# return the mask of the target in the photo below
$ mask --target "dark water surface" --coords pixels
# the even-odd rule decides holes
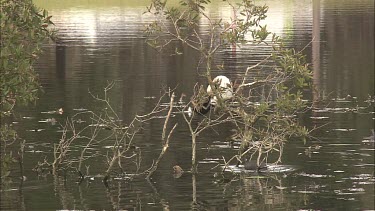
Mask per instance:
[[[150,110],[155,103],[162,87],[176,87],[178,97],[184,92],[190,98],[195,82],[205,82],[197,73],[196,66],[200,55],[190,49],[183,49],[183,55],[173,57],[174,48],[159,54],[146,44],[143,33],[144,26],[153,20],[148,16],[143,14],[148,1],[51,1],[37,0],[36,4],[49,10],[61,39],[58,44],[48,43],[44,46],[44,52],[36,66],[44,92],[35,106],[19,108],[14,121],[21,137],[26,140],[24,173],[27,179],[20,184],[16,172],[12,184],[1,191],[1,210],[54,210],[58,209],[103,210],[275,210],[374,210],[374,46],[374,1],[314,1],[301,0],[277,1],[265,1],[270,6],[267,22],[268,28],[284,37],[288,45],[304,52],[314,71],[314,84],[323,91],[318,93],[313,92],[310,100],[329,99],[328,107],[318,104],[309,112],[300,118],[303,124],[310,129],[317,128],[312,134],[317,138],[308,140],[306,144],[299,140],[290,140],[284,152],[282,170],[259,175],[247,172],[239,172],[231,182],[214,179],[215,170],[209,170],[223,160],[223,155],[227,160],[236,153],[227,144],[232,131],[224,126],[218,128],[220,135],[212,131],[202,134],[198,139],[199,174],[184,173],[179,179],[172,176],[172,167],[177,164],[187,171],[191,165],[191,141],[188,129],[177,115],[173,120],[180,123],[171,140],[169,148],[150,184],[144,179],[112,181],[108,189],[102,184],[100,176],[106,164],[105,155],[86,162],[93,177],[91,182],[76,183],[77,175],[69,174],[65,177],[39,176],[31,169],[46,156],[51,158],[54,144],[58,143],[61,136],[61,126],[67,118],[82,110],[98,111],[103,108],[95,104],[89,93],[100,94],[109,81],[117,81],[111,92],[111,103],[123,122],[129,122],[135,114],[141,114]],[[214,75],[225,74],[233,80],[250,65],[262,60],[270,50],[268,46],[260,47],[244,46],[234,51],[230,49],[220,52],[215,62],[224,65],[226,71],[216,70]],[[144,130],[135,137],[142,151],[142,169],[146,169],[159,154],[163,119],[144,125]],[[231,18],[231,10],[219,2],[208,7],[212,17]],[[104,155],[109,146],[104,144],[88,151],[93,154],[100,150]],[[201,22],[201,34],[207,33],[207,25]],[[52,113],[62,107],[64,114]],[[76,152],[83,147],[77,144]],[[199,204],[193,205],[194,199]],[[304,48],[312,40],[312,44]]]

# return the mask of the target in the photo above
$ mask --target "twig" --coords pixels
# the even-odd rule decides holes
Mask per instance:
[[[173,109],[173,104],[175,96],[174,92],[173,91],[170,101],[169,110],[165,121],[164,123],[162,135],[162,140],[166,139],[165,138],[166,129],[169,119],[171,115],[171,113]]]
[[[176,123],[173,127],[169,133],[169,134],[163,146],[161,153],[160,153],[158,158],[150,169],[147,176],[146,177],[147,180],[149,180],[151,176],[156,170],[158,166],[159,163],[163,157],[169,146],[169,142],[171,135],[176,127],[177,127],[178,123]]]

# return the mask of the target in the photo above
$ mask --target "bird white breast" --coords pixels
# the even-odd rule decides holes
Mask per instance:
[[[220,95],[223,100],[228,100],[232,98],[233,94],[233,89],[229,79],[225,76],[224,76],[221,75],[214,78],[213,81],[214,84],[218,84],[218,88],[220,92]],[[214,95],[211,99],[210,103],[213,105],[216,105],[217,101],[217,97],[215,96]],[[210,96],[212,94],[212,90],[210,85],[209,84],[207,88],[207,92]]]

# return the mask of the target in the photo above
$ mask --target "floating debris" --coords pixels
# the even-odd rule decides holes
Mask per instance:
[[[220,162],[216,161],[212,161],[207,160],[203,161],[199,161],[198,163],[201,164],[216,164]]]
[[[348,94],[347,96],[341,98],[337,97],[339,98],[333,98],[332,101],[339,102],[346,102],[344,103],[352,102],[357,100],[357,97],[353,96],[352,96]]]
[[[79,120],[75,120],[73,121],[79,124],[87,122],[81,119],[77,119]]]
[[[314,109],[316,110],[311,110],[316,113],[320,113],[329,112],[329,110],[325,109]]]
[[[366,153],[354,153],[354,155],[357,155],[365,157],[370,157],[373,155]]]
[[[103,146],[103,148],[108,149],[114,149],[115,147],[116,146],[109,145],[107,146]],[[122,147],[124,146],[119,146],[120,149],[124,148]]]
[[[285,116],[281,116],[284,118],[294,118],[298,115],[283,115]]]
[[[362,167],[371,166],[375,167],[375,164],[373,163],[368,163],[366,164],[358,164],[353,166],[358,167]]]
[[[31,129],[26,131],[35,132],[40,132],[46,130],[44,129]]]
[[[309,117],[312,119],[317,119],[318,120],[323,119],[327,119],[330,117],[323,116],[321,117]]]
[[[349,144],[343,143],[331,143],[333,144],[329,144],[327,145],[334,146],[356,146],[357,144],[357,146],[361,144],[351,143],[347,143]],[[336,153],[340,154],[343,152],[333,152],[331,153]],[[346,154],[348,153],[343,153]]]
[[[55,125],[57,121],[56,120],[55,118],[50,118],[46,119],[37,121],[40,123],[51,123],[51,125]]]
[[[93,127],[106,127],[109,125],[105,124],[91,124],[88,126]]]
[[[158,119],[164,119],[168,116],[156,116],[153,118]],[[171,114],[170,117],[174,117],[177,115]]]
[[[89,127],[99,127],[107,130],[118,129],[127,129],[127,127],[121,128],[112,127],[106,124],[90,124]]]
[[[287,189],[287,187],[281,186],[275,186],[277,189],[282,190]]]
[[[335,98],[337,99],[332,99],[333,101],[343,103],[349,103],[353,101],[350,101],[344,98]]]
[[[348,108],[342,107],[344,108],[338,107],[340,108],[328,108],[318,109],[314,109],[313,112],[318,113],[330,112],[337,113],[344,113],[352,111],[356,111],[358,109],[354,108]]]
[[[316,174],[310,174],[303,172],[297,175],[313,178],[319,178],[332,177],[332,175],[328,175]]]
[[[335,193],[338,195],[351,195],[354,193],[347,192],[343,192],[343,190],[334,190],[334,194]]]
[[[291,172],[296,170],[297,169],[293,166],[289,165],[275,165],[271,164],[267,165],[267,170],[263,170],[260,172],[267,173],[276,173]],[[246,170],[244,167],[244,165],[228,165],[225,171],[237,173],[246,172],[244,173],[249,172],[247,173],[256,172],[253,170]]]
[[[64,112],[62,108],[59,108],[59,109],[51,111],[45,111],[47,112],[42,111],[41,113],[46,114],[56,114],[56,113],[61,115],[62,113],[63,115],[63,111]]]
[[[223,159],[218,158],[205,158],[202,160],[207,161],[219,161]]]
[[[176,178],[180,178],[184,172],[182,168],[180,166],[176,165],[174,166],[173,167],[173,177]]]
[[[349,189],[339,190],[334,190],[335,193],[339,195],[349,195],[358,194],[362,194],[366,191],[362,188],[347,188]]]
[[[44,151],[38,150],[29,150],[31,151],[26,151],[24,152],[37,153],[44,153]]]
[[[297,191],[298,193],[307,194],[312,194],[317,193],[319,192],[313,191],[308,191],[304,190],[302,191]]]
[[[340,200],[350,201],[354,201],[356,199],[354,198],[336,198]]]
[[[35,117],[23,116],[25,117],[21,117],[24,119],[35,119]]]
[[[215,143],[209,148],[214,149],[222,149],[231,148],[231,146],[227,143],[221,142],[217,142]],[[202,149],[207,149],[207,147],[203,147]]]
[[[372,135],[367,137],[364,137],[362,141],[362,143],[373,143],[374,145],[375,141],[375,134],[374,130],[370,131],[372,132]]]
[[[144,99],[155,99],[157,97],[153,96],[144,96]]]
[[[357,192],[365,192],[365,189],[363,188],[349,188],[348,191]]]
[[[374,185],[375,183],[374,181],[360,181],[358,182],[353,182],[353,184],[362,185]]]
[[[347,128],[349,129],[343,128],[338,128],[336,129],[332,129],[332,131],[338,131],[345,132],[356,131],[356,129]]]
[[[86,111],[89,109],[83,108],[74,108],[73,111],[78,111],[83,112],[81,111]]]
[[[374,143],[375,142],[373,138],[371,139],[366,139],[362,140],[362,143]]]
[[[119,180],[124,181],[122,180],[128,181],[132,179],[132,177],[128,176],[116,176],[118,177],[114,177],[113,179],[119,181]],[[129,175],[131,175],[130,173]]]
[[[358,180],[368,180],[375,179],[373,175],[369,174],[358,174],[360,175],[356,175],[352,177],[347,178],[343,178],[343,179]]]

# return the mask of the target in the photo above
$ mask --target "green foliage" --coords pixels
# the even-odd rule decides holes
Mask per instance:
[[[31,0],[0,0],[0,19],[1,37],[0,44],[1,48],[0,57],[0,112],[1,126],[0,130],[1,152],[1,178],[7,177],[11,173],[10,168],[15,161],[12,151],[8,150],[9,146],[15,143],[17,139],[16,132],[4,121],[4,117],[9,116],[13,111],[15,104],[26,104],[37,100],[37,93],[40,88],[37,77],[32,65],[36,60],[41,52],[41,45],[47,37],[53,37],[53,32],[48,27],[52,24],[51,19],[46,10],[40,10],[34,6]],[[23,144],[18,155],[20,164],[22,162]]]
[[[41,52],[40,46],[45,39],[54,35],[48,27],[52,24],[51,19],[46,10],[40,10],[34,6],[31,0],[1,0],[0,5],[1,48],[0,61],[0,68],[1,72],[0,79],[0,92],[1,99],[0,104],[1,108],[0,117],[11,114],[14,106],[19,103],[24,104],[37,100],[37,93],[40,88],[35,71],[32,66]]]
[[[4,126],[0,128],[0,139],[5,143],[10,143],[16,140],[17,136],[16,131],[12,129],[10,125],[5,124]]]
[[[234,19],[232,23],[225,23],[224,26],[225,30],[222,32],[222,36],[224,43],[235,44],[239,42],[242,43],[246,43],[250,41],[244,38],[246,34],[250,33],[253,39],[251,42],[256,42],[260,43],[264,41],[270,33],[266,31],[266,26],[261,26],[259,23],[267,17],[266,14],[268,10],[268,6],[264,5],[265,6],[259,6],[255,4],[251,1],[242,1],[241,3],[237,3],[236,6],[230,4],[233,8],[234,11],[238,11],[240,15]]]
[[[210,115],[199,124],[205,126],[202,130],[222,122],[230,121],[234,123],[236,132],[232,137],[236,140],[242,141],[239,153],[239,158],[248,153],[251,159],[256,153],[258,164],[263,160],[267,160],[269,153],[276,151],[280,154],[276,162],[280,162],[284,144],[293,137],[304,137],[308,135],[308,130],[299,125],[296,117],[299,112],[303,112],[306,106],[303,96],[304,90],[311,87],[311,71],[306,63],[304,55],[294,50],[285,47],[280,37],[268,31],[267,26],[260,23],[267,17],[268,6],[257,5],[254,1],[244,0],[237,3],[225,0],[232,9],[234,15],[228,23],[221,19],[217,20],[210,18],[205,9],[209,1],[200,0],[196,1],[184,0],[180,2],[180,7],[167,7],[166,1],[154,0],[147,11],[156,17],[156,21],[148,25],[146,32],[149,44],[156,49],[161,50],[168,45],[178,41],[187,46],[198,51],[202,56],[206,66],[205,75],[214,95],[218,98],[218,103],[215,109],[221,116],[225,114],[229,116],[223,121],[218,118],[213,120]],[[213,56],[218,50],[234,45],[255,45],[266,44],[272,46],[273,52],[261,62],[251,67],[247,67],[242,76],[242,81],[235,92],[232,101],[237,102],[236,107],[227,101],[220,100],[220,92],[211,79]],[[196,87],[192,105],[198,110],[206,100],[208,96],[204,89]],[[269,75],[264,79],[250,83],[245,83],[250,74],[264,70],[259,66],[269,63],[268,68]],[[198,24],[200,19],[204,19],[208,26],[209,32],[204,34],[199,33]],[[253,104],[249,99],[255,98],[261,99],[259,104]],[[264,91],[255,91],[257,83]],[[192,124],[185,117],[190,128]],[[193,138],[195,132],[191,129]],[[249,93],[248,97],[243,93]]]
[[[208,59],[221,47],[231,44],[252,42],[257,43],[263,42],[271,33],[267,31],[267,26],[260,26],[260,22],[265,19],[268,9],[267,5],[259,6],[250,1],[245,0],[234,5],[228,1],[228,4],[240,15],[230,22],[223,22],[221,19],[217,20],[210,19],[205,12],[206,6],[211,1],[205,0],[199,0],[195,1],[189,0],[182,0],[179,7],[166,7],[166,1],[158,0],[153,0],[151,4],[148,8],[148,12],[156,16],[165,18],[170,23],[172,23],[173,28],[169,30],[162,27],[166,27],[160,20],[149,24],[146,29],[146,33],[148,36],[148,44],[156,49],[160,50],[172,43],[171,40],[178,40],[192,48],[199,51]],[[210,25],[210,32],[205,39],[202,35],[198,33],[198,28],[199,20],[203,18],[209,19]],[[246,40],[245,35],[251,33],[253,40]],[[206,45],[204,44],[204,40],[213,41],[219,39],[217,43],[212,42]],[[164,36],[169,36],[168,38]]]
[[[0,127],[0,138],[1,144],[0,142],[1,148],[1,178],[3,178],[9,175],[10,173],[10,167],[12,163],[16,162],[16,161],[12,155],[12,154],[11,150],[8,154],[7,149],[7,147],[15,142],[17,138],[17,134],[16,133],[9,125],[5,124]]]

